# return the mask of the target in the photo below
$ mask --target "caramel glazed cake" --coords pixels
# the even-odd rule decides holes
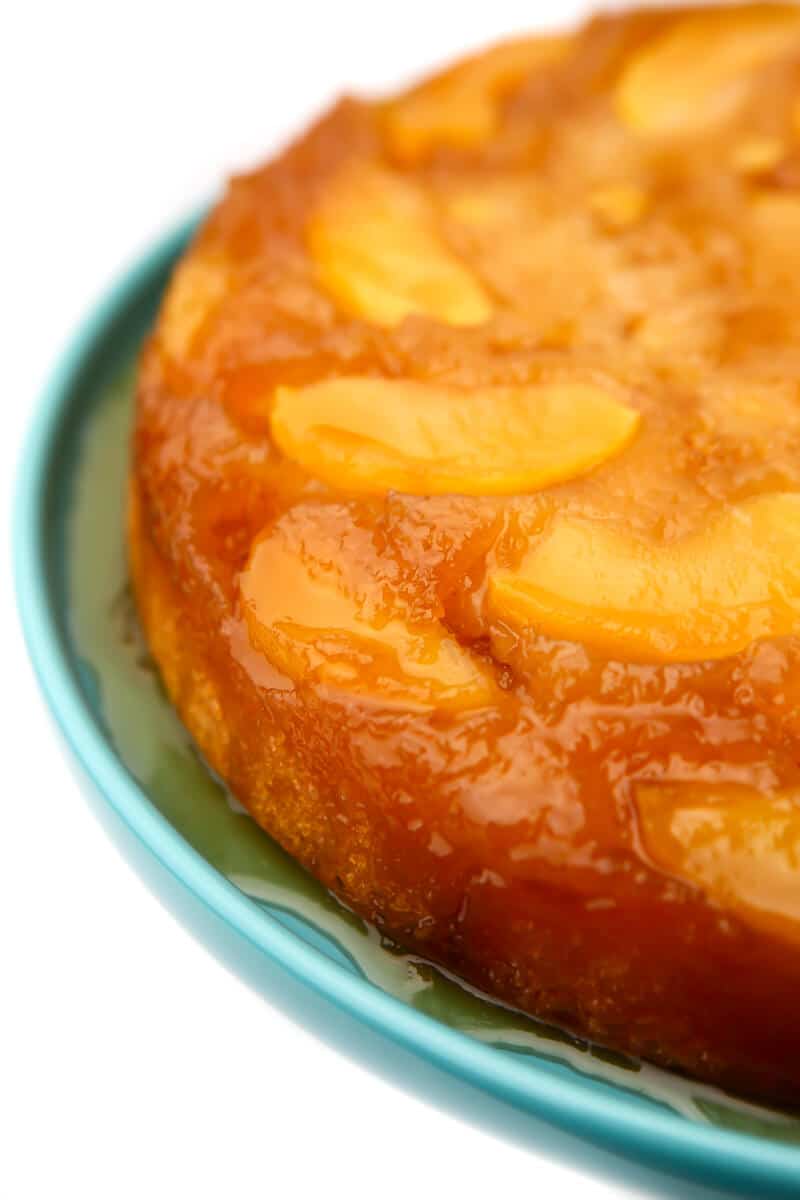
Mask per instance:
[[[207,759],[263,827],[343,901],[394,940],[509,1004],[602,1043],[763,1099],[800,1102],[800,248],[800,9],[779,6],[629,13],[595,20],[573,36],[523,38],[493,47],[387,102],[343,101],[275,162],[233,181],[176,271],[140,365],[130,503],[130,555],[141,620],[170,695]]]

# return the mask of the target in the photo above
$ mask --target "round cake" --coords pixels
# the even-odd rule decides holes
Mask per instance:
[[[130,493],[130,557],[141,622],[169,693],[204,755],[260,825],[348,905],[390,938],[508,1004],[604,1044],[751,1095],[800,1102],[800,456],[800,9],[765,5],[604,16],[574,34],[505,41],[386,101],[344,100],[273,163],[233,180],[176,270],[140,365]]]

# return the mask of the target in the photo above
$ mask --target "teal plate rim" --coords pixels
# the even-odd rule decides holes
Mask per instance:
[[[506,1055],[415,1010],[346,969],[281,924],[213,868],[158,811],[121,761],[83,695],[68,658],[55,600],[46,529],[50,467],[56,461],[77,379],[136,301],[170,267],[198,224],[198,216],[176,227],[129,267],[91,310],[59,358],[36,409],[20,458],[13,514],[13,558],[18,607],[27,646],[43,695],[69,748],[102,797],[140,843],[196,899],[274,963],[357,1020],[461,1080],[536,1117],[633,1160],[712,1186],[752,1190],[751,1195],[800,1194],[800,1150],[749,1134],[697,1123],[621,1090],[587,1086],[585,1081],[538,1071],[535,1058]]]

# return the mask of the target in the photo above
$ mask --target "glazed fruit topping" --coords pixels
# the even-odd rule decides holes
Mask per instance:
[[[491,301],[480,282],[447,246],[438,232],[433,204],[425,191],[401,175],[366,164],[353,164],[333,183],[308,226],[308,244],[323,285],[345,310],[379,325],[394,326],[411,314],[427,316],[457,326],[479,324],[491,314]]]
[[[502,43],[478,58],[465,61],[446,73],[424,83],[397,101],[386,106],[385,119],[389,142],[398,158],[411,162],[418,160],[441,144],[469,149],[489,140],[495,130],[499,106],[505,94],[533,73],[561,59],[569,48],[570,38],[554,36],[522,39]]]
[[[629,443],[639,425],[639,414],[602,389],[581,383],[515,387],[457,388],[419,382],[345,377],[296,389],[278,388],[272,415],[272,435],[285,454],[328,483],[347,489],[381,493],[394,489],[411,494],[509,494],[532,491],[585,472],[618,453]]]
[[[747,93],[748,77],[779,56],[800,48],[800,11],[795,6],[766,4],[689,14],[634,56],[617,86],[616,101],[619,114],[632,130],[645,135],[670,135],[700,132],[733,114]]]
[[[734,911],[751,925],[796,941],[800,940],[800,890],[797,885],[800,862],[800,798],[795,790],[766,795],[754,789],[735,785],[705,785],[696,783],[642,786],[637,789],[637,805],[645,850],[659,868],[703,889],[718,904]]]
[[[411,621],[399,602],[377,601],[368,576],[368,558],[351,562],[326,554],[324,545],[313,549],[300,513],[284,519],[256,543],[241,579],[241,595],[251,639],[277,668],[294,681],[326,685],[336,693],[373,699],[385,707],[422,708],[468,708],[488,704],[495,688],[488,670],[436,621]],[[346,513],[331,512],[341,531],[347,520]],[[318,517],[311,527],[319,541],[320,522]]]
[[[668,544],[647,541],[596,522],[559,514],[531,547],[517,571],[499,570],[490,579],[491,602],[495,613],[514,627],[532,625],[553,637],[578,641],[610,656],[643,661],[684,662],[726,657],[742,650],[757,638],[780,636],[800,631],[800,494],[762,494],[727,509],[694,534]]]

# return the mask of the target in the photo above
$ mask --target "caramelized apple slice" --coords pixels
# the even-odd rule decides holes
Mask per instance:
[[[699,132],[728,117],[738,108],[752,72],[792,50],[800,49],[800,11],[795,6],[764,4],[701,12],[680,17],[666,32],[639,50],[623,74],[616,90],[617,109],[622,119],[633,129],[644,134],[665,135]]]
[[[229,286],[229,270],[222,258],[195,253],[178,264],[165,297],[159,329],[161,342],[168,355],[178,361],[189,354],[196,334],[224,296]]]
[[[496,571],[488,581],[494,614],[514,627],[533,627],[550,636],[591,645],[605,654],[627,660],[694,661],[724,657],[739,652],[756,639],[800,632],[800,495],[776,493],[757,497],[727,509],[697,534],[667,545],[643,541],[592,522],[563,515],[555,517],[538,542],[529,550],[518,571]]]
[[[414,494],[508,494],[535,490],[585,472],[617,453],[633,438],[640,415],[597,387],[577,383],[519,387],[456,388],[418,382],[359,378],[340,378],[296,389],[278,388],[272,414],[272,436],[285,454],[325,481],[342,488],[381,493],[391,489]]]
[[[800,793],[790,792],[763,794],[751,788],[737,785],[674,784],[638,787],[637,802],[644,848],[656,866],[703,889],[709,898],[753,926],[795,941],[800,940]]]
[[[349,167],[334,184],[308,225],[308,244],[324,286],[347,310],[379,325],[394,326],[413,313],[461,326],[482,323],[491,315],[491,303],[479,281],[446,245],[436,230],[434,207],[425,192],[403,177],[364,163]]]
[[[521,39],[502,43],[483,54],[460,64],[448,72],[422,84],[386,107],[385,118],[388,137],[395,155],[406,161],[418,161],[439,144],[468,149],[481,144],[491,137],[496,127],[498,106],[503,96],[521,83],[526,76],[561,59],[569,48],[570,40],[564,37],[540,37]]]
[[[331,560],[316,557],[302,541],[287,535],[280,525],[256,543],[240,582],[242,602],[251,640],[277,668],[296,682],[307,681],[328,685],[337,691],[404,708],[469,708],[491,703],[495,687],[483,666],[435,621],[411,623],[400,613],[370,600],[368,586],[358,591]]]

